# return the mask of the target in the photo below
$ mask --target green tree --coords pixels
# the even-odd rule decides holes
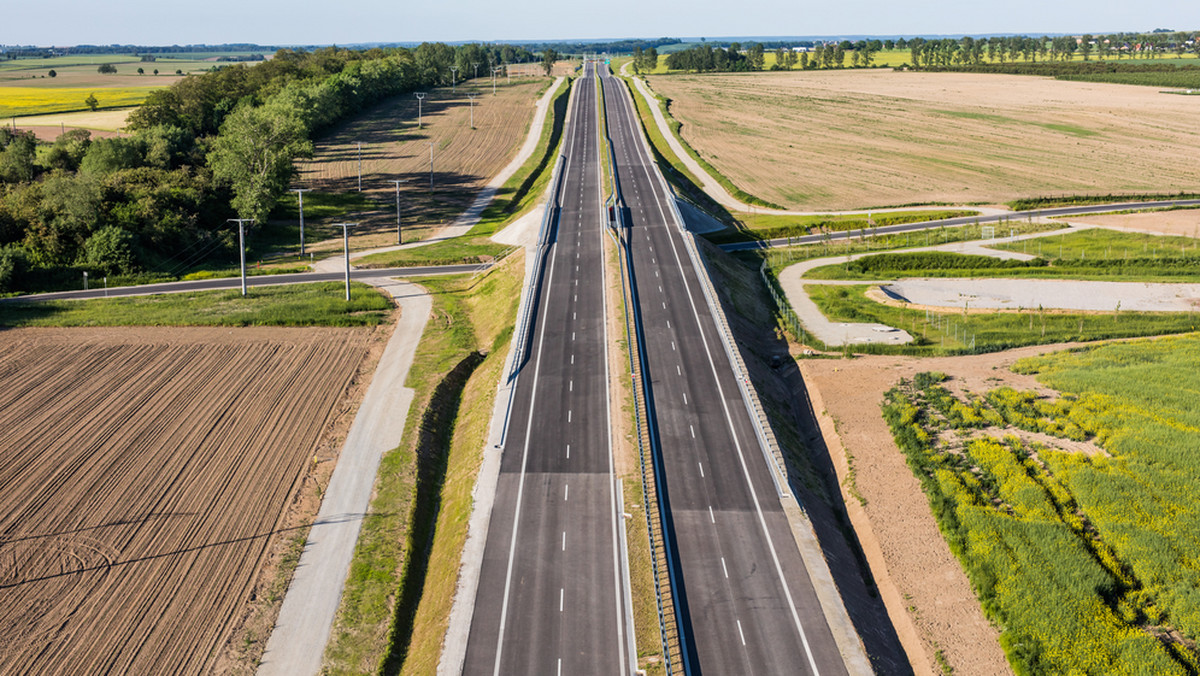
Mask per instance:
[[[94,94],[90,94],[84,101],[90,110],[94,111],[98,109],[99,102],[98,101]]]
[[[139,75],[143,75],[145,71],[144,70],[141,66],[137,68],[137,72]]]
[[[559,55],[555,49],[547,48],[543,53],[542,66],[545,73],[548,77],[550,75],[553,69],[554,65],[559,59]]]
[[[135,252],[135,239],[133,235],[120,227],[106,226],[96,231],[85,241],[80,262],[86,266],[107,275],[134,272],[138,267]]]
[[[91,142],[81,160],[79,170],[81,174],[91,176],[102,176],[118,171],[139,166],[144,162],[144,150],[142,141],[137,138],[115,138],[105,139],[101,138]]]
[[[60,135],[46,154],[44,165],[49,169],[57,169],[65,171],[76,171],[80,164],[90,144],[91,133],[85,129],[72,129]]]
[[[48,76],[52,78],[54,78],[58,75],[54,69],[52,69],[48,71]]]
[[[13,132],[6,129],[0,131],[0,181],[9,182],[19,182],[32,180],[35,172],[36,147],[37,143],[36,138],[32,132],[17,131]]]
[[[101,74],[113,74],[117,73],[117,68],[112,64],[107,64],[107,63],[99,66],[97,70]]]
[[[312,155],[312,143],[307,139],[305,126],[295,114],[281,106],[265,105],[257,108],[244,104],[239,106],[225,119],[218,137],[213,143],[209,159],[216,179],[232,188],[234,195],[232,205],[241,217],[262,221],[286,189],[293,170],[293,160],[298,157]]]

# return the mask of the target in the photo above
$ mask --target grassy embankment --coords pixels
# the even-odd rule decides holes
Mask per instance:
[[[472,277],[432,278],[420,281],[431,293],[434,303],[431,317],[419,346],[406,385],[416,390],[400,446],[384,455],[375,484],[374,497],[362,528],[325,659],[325,674],[426,674],[435,671],[456,586],[460,558],[472,504],[471,496],[481,459],[497,385],[509,347],[524,270],[523,254],[516,254],[484,275]]]
[[[10,328],[34,326],[372,326],[386,322],[393,305],[376,290],[361,283],[351,283],[351,303],[344,301],[344,287],[341,281],[251,288],[244,299],[238,290],[207,291],[107,299],[35,301],[11,300],[0,302],[0,327]]]
[[[552,96],[544,126],[536,148],[530,157],[500,189],[491,203],[483,212],[479,221],[465,236],[420,247],[370,255],[356,261],[360,267],[371,268],[480,262],[493,259],[505,251],[506,247],[491,240],[492,235],[533,208],[549,183],[559,152],[566,119],[566,112],[572,80],[567,79]]]
[[[1104,345],[1021,360],[1014,370],[1039,374],[1039,381],[1064,393],[1056,402],[1006,387],[966,399],[957,398],[940,385],[942,374],[923,374],[891,391],[882,411],[926,494],[946,541],[966,571],[987,615],[1001,630],[1001,642],[1016,673],[1195,674],[1200,667],[1195,639],[1200,635],[1200,600],[1194,591],[1200,563],[1195,554],[1200,537],[1200,512],[1194,499],[1195,449],[1200,442],[1200,415],[1194,405],[1194,374],[1200,370],[1200,337],[1190,336]],[[1013,427],[1063,440],[1037,444],[1006,434]],[[1090,441],[1102,450],[1096,454],[1068,451],[1068,442]]]
[[[738,214],[738,230],[724,230],[706,234],[705,238],[717,244],[796,237],[826,232],[840,232],[854,230],[867,230],[874,227],[974,216],[978,215],[979,211],[967,210],[931,210],[916,211],[881,211],[868,214],[819,214],[798,216],[788,215],[745,213]]]
[[[1200,199],[1200,194],[1184,192],[1177,193],[1120,193],[1046,196],[1012,200],[1006,204],[1015,211],[1021,211],[1052,208],[1056,207],[1122,203],[1127,202],[1164,201]]]

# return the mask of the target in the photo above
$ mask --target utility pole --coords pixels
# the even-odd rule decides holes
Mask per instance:
[[[473,79],[477,79],[478,75],[477,70],[479,65],[480,65],[477,61],[472,63],[474,73],[473,78]]]
[[[334,226],[337,227],[343,227],[343,238],[345,266],[345,299],[348,303],[351,299],[350,288],[350,265],[348,253],[348,231],[350,227],[358,225],[355,223],[341,223]]]
[[[244,223],[254,223],[256,219],[242,219],[228,219],[228,222],[237,222],[239,229],[239,244],[240,264],[241,286],[241,294],[244,298],[247,294],[246,275],[246,268],[244,236]]]
[[[426,93],[422,92],[416,92],[415,95],[418,101],[418,129],[421,129],[422,125],[421,120],[421,108],[422,102],[426,95]]]
[[[362,160],[361,145],[361,141],[357,142],[358,154],[358,192],[362,193]]]
[[[396,192],[396,207],[398,244],[403,244],[402,236],[401,223],[400,196],[400,184],[408,182],[406,178],[405,180],[391,180],[395,184]]]
[[[474,100],[478,93],[473,91],[467,93],[470,103],[470,128],[475,130],[475,126],[473,120],[473,104]]]
[[[459,66],[452,66],[448,68],[450,69],[452,76],[452,93],[456,93],[456,81],[455,76]]]
[[[303,208],[303,193],[312,190],[310,189],[293,189],[290,191],[297,193],[299,202],[299,217],[300,239],[300,256],[303,256],[305,252],[304,213]]]

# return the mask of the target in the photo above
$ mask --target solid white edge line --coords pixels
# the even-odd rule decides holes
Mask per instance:
[[[699,329],[725,415],[744,475],[754,503],[757,516],[768,546],[780,584],[783,588],[794,623],[797,628],[811,668],[814,674],[820,675],[818,669],[784,574],[755,489],[732,420],[700,316],[690,285],[685,275],[681,274],[693,312],[693,316]],[[663,218],[663,224],[670,224],[672,219],[668,218],[662,207],[663,200],[670,199],[669,194],[660,200],[658,190],[662,187],[654,181],[649,169],[649,159],[643,143],[637,143],[637,148],[644,162],[639,164],[651,184],[655,186],[655,201]],[[679,269],[684,269],[675,241],[675,230],[682,227],[676,223],[676,229],[666,228]]]
[[[524,483],[530,443],[529,437],[532,427],[542,353],[547,322],[543,321],[539,332],[538,353],[535,365],[527,426],[522,454],[522,464],[514,513],[514,517],[499,628],[497,639],[497,645],[493,676],[500,676],[502,653],[512,575],[514,564]],[[556,243],[549,262],[550,272],[543,292],[548,298],[552,284],[558,248]],[[570,172],[569,163],[564,162],[563,184]],[[571,126],[572,140],[577,132],[573,123]],[[547,208],[553,209],[553,204],[548,204]]]

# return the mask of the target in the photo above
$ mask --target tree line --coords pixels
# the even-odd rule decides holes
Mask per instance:
[[[846,40],[835,43],[817,43],[806,51],[799,52],[784,44],[774,43],[775,61],[770,70],[790,70],[798,67],[806,70],[836,68],[845,68],[850,57],[850,67],[869,67],[873,65],[877,53],[884,48],[884,43],[878,40],[862,40],[855,42]],[[671,53],[666,57],[667,69],[694,72],[736,72],[759,71],[764,69],[766,48],[763,43],[752,43],[744,47],[735,41],[725,48],[706,44]],[[651,66],[645,65],[642,70],[651,70]]]
[[[154,91],[128,118],[129,137],[93,139],[87,130],[69,130],[52,144],[40,144],[32,133],[0,129],[0,292],[57,288],[77,283],[80,273],[174,277],[199,263],[236,257],[236,237],[225,220],[235,216],[263,221],[289,186],[296,158],[311,155],[313,135],[368,105],[397,94],[451,83],[451,67],[458,66],[458,80],[472,78],[477,63],[482,78],[506,56],[533,57],[510,47],[425,43],[413,49],[399,48],[356,51],[331,47],[314,51],[280,50],[273,59],[252,66],[239,64],[182,79],[170,87]]]
[[[1180,57],[1189,52],[1200,56],[1200,34],[1187,32],[1157,32],[1148,34],[1126,33],[1095,35],[1044,37],[1016,36],[927,40],[920,37],[897,43],[897,48],[909,50],[913,68],[925,68],[1015,63],[1056,62],[1068,62],[1078,56],[1084,61],[1090,61],[1094,56],[1097,60],[1148,59],[1172,55]]]

